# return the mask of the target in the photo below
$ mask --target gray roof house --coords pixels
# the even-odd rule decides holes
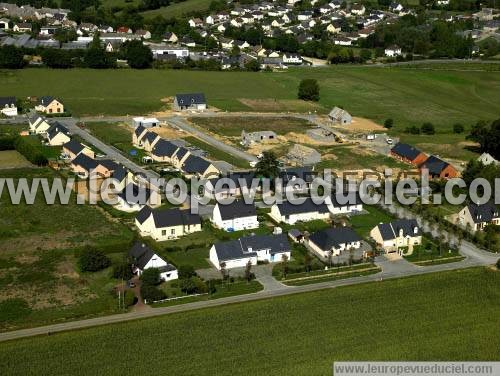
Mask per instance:
[[[136,242],[130,250],[129,249],[128,255],[132,262],[132,269],[134,273],[141,275],[145,269],[155,268],[159,270],[160,274],[160,279],[167,281],[179,278],[178,276],[177,270],[174,265],[168,263],[159,256],[148,246],[144,243]]]
[[[248,133],[244,131],[246,130],[242,130],[241,136],[242,140],[242,142],[241,140],[242,145],[248,146],[252,144],[253,143],[258,143],[268,141],[276,140],[277,138],[277,134],[273,131],[264,131],[250,132]]]
[[[361,242],[361,238],[351,227],[340,227],[336,228],[329,228],[316,232],[309,237],[308,244],[311,249],[323,257],[327,257],[329,252],[333,255],[339,255],[344,251],[351,249],[356,249],[360,248]]]
[[[334,107],[330,112],[328,116],[329,116],[330,120],[336,123],[338,123],[342,125],[347,125],[352,123],[352,116],[346,111],[345,110],[338,107]]]
[[[176,94],[173,105],[173,110],[204,110],[207,108],[207,104],[205,96],[203,93],[193,93],[191,94]]]

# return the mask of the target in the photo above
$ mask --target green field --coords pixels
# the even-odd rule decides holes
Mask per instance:
[[[158,9],[146,11],[141,14],[146,18],[152,18],[156,16],[160,15],[166,18],[178,17],[191,12],[203,12],[208,10],[211,0],[187,0],[180,2],[174,2],[166,7],[162,7]],[[117,1],[119,0],[112,0]]]
[[[207,152],[210,159],[217,161],[225,161],[231,164],[236,167],[245,168],[249,167],[248,161],[242,159],[234,156],[223,151],[193,136],[189,136],[184,138],[188,143],[198,148]]]
[[[32,166],[30,162],[26,160],[26,158],[15,150],[5,150],[0,152],[0,169],[30,167]]]
[[[4,343],[0,343],[0,370],[2,374],[17,375],[38,374],[81,374],[122,375],[126,366],[126,373],[141,375],[167,372],[174,375],[249,375],[332,375],[332,361],[341,360],[485,360],[497,360],[500,341],[498,334],[500,302],[500,273],[486,268],[475,268],[333,289],[272,299],[188,312],[156,318]]]
[[[498,117],[500,106],[500,72],[476,71],[438,71],[415,69],[362,67],[358,66],[338,66],[313,69],[295,68],[283,73],[219,72],[162,70],[99,70],[77,69],[68,70],[26,69],[15,71],[4,70],[0,72],[0,84],[4,92],[20,97],[46,94],[49,87],[50,94],[61,98],[73,114],[77,115],[94,114],[124,115],[129,114],[144,114],[165,107],[160,100],[178,93],[201,91],[205,93],[209,104],[228,111],[269,109],[269,103],[278,100],[288,100],[291,111],[299,107],[300,101],[295,101],[299,81],[303,78],[316,78],[321,86],[320,112],[326,112],[334,106],[342,106],[355,116],[365,117],[380,122],[393,117],[395,125],[394,131],[400,131],[411,125],[420,125],[427,121],[434,123],[438,131],[450,131],[453,124],[459,122],[468,127],[479,119],[492,120]],[[253,104],[244,104],[240,99],[255,100]]]

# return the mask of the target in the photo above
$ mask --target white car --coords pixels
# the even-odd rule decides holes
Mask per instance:
[[[392,145],[393,144],[393,140],[391,138],[387,138],[386,140],[387,144]]]

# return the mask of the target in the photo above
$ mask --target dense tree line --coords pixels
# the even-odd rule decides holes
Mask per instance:
[[[489,124],[484,121],[480,121],[472,127],[471,131],[467,138],[468,139],[479,143],[481,152],[486,152],[492,155],[495,159],[500,159],[500,119],[497,119]]]

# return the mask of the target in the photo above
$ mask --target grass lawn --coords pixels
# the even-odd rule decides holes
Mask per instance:
[[[288,118],[266,118],[264,119],[256,117],[222,117],[218,118],[202,117],[196,117],[188,119],[196,125],[211,132],[225,136],[234,137],[241,137],[241,133],[244,129],[247,132],[252,132],[266,130],[272,130],[279,135],[283,135],[292,132],[303,133],[308,129],[312,127],[311,123],[304,119],[290,117]]]
[[[282,282],[288,286],[299,286],[318,283],[337,280],[342,279],[351,278],[373,274],[379,273],[382,269],[375,267],[365,267],[363,268],[355,269],[351,271],[346,271],[341,273],[333,272],[325,272],[316,274],[309,277],[303,277],[295,279],[293,277],[296,275],[291,275],[287,280]]]
[[[189,136],[184,138],[185,141],[194,146],[207,152],[210,159],[217,161],[225,161],[237,167],[244,168],[249,168],[249,162],[247,161],[227,153],[193,136]]]
[[[141,14],[146,18],[153,18],[156,16],[160,15],[168,19],[169,18],[178,17],[183,15],[187,13],[196,12],[203,12],[208,10],[211,0],[186,0],[179,2],[173,2],[169,5],[158,9],[146,11]],[[118,0],[111,0],[114,1],[120,1]]]
[[[124,115],[129,114],[144,114],[165,107],[160,100],[180,92],[204,92],[210,105],[229,111],[244,110],[263,110],[257,105],[245,104],[239,99],[264,100],[262,105],[268,105],[270,98],[289,102],[289,110],[302,109],[304,102],[295,101],[299,81],[304,78],[318,79],[321,89],[318,111],[326,113],[335,105],[343,107],[355,116],[365,117],[381,123],[388,118],[394,118],[394,131],[401,131],[411,125],[419,125],[428,121],[434,123],[437,129],[451,130],[453,124],[459,122],[467,127],[481,119],[492,120],[498,117],[500,105],[500,72],[408,69],[404,68],[385,68],[354,66],[334,66],[321,69],[294,68],[284,73],[218,72],[162,70],[101,70],[79,69],[62,70],[42,69],[0,70],[0,84],[4,91],[20,97],[42,95],[40,88],[51,87],[51,95],[60,97],[75,115],[94,114]],[[191,0],[178,5],[190,6]]]
[[[363,209],[369,213],[367,214],[354,215],[350,219],[351,224],[358,234],[367,239],[371,230],[380,223],[382,222],[386,223],[391,221],[395,218],[390,214],[375,206],[363,205]]]
[[[31,167],[31,163],[23,156],[15,150],[5,150],[0,152],[0,169],[10,168],[14,168]]]
[[[431,239],[426,236],[423,236],[422,244],[414,247],[413,254],[403,257],[408,261],[424,266],[437,264],[460,261],[465,258],[456,250],[452,250],[447,247],[440,251],[439,246],[435,241]]]
[[[429,154],[434,154],[442,157],[460,160],[467,161],[478,156],[472,142],[465,140],[465,138],[467,133],[460,134],[446,133],[438,133],[433,135],[421,135],[401,134],[400,137],[400,141],[402,142],[411,144]]]
[[[498,334],[500,302],[500,273],[486,268],[475,268],[325,290],[309,293],[188,312],[53,335],[0,343],[0,361],[2,373],[12,375],[41,374],[70,374],[95,373],[106,375],[122,375],[124,363],[128,373],[142,375],[167,371],[172,374],[264,375],[332,375],[332,361],[345,360],[431,360],[435,361],[472,360],[497,360],[500,341]]]

